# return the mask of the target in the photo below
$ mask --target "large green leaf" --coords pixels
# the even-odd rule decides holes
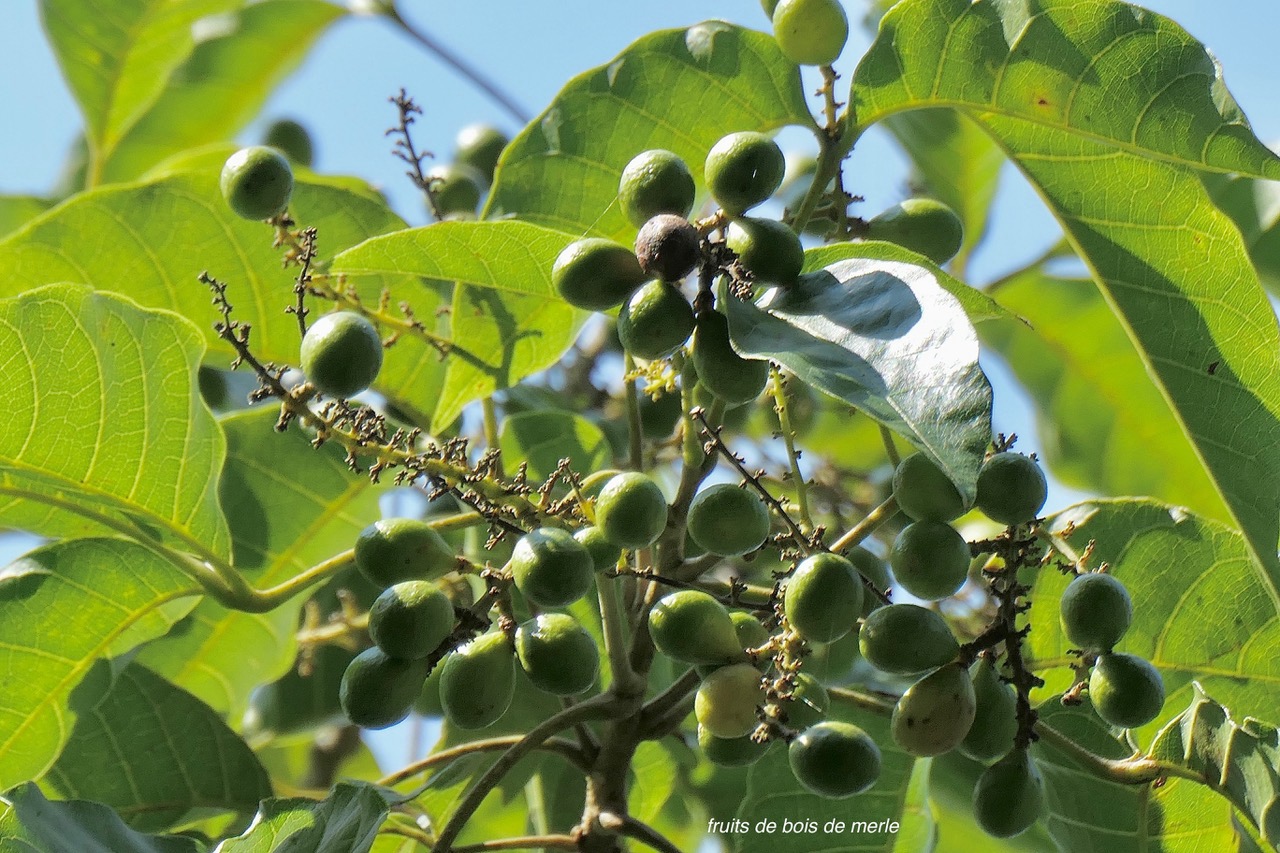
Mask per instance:
[[[79,718],[91,711],[112,680],[111,666],[94,662],[124,655],[139,644],[163,634],[192,607],[201,588],[166,561],[138,545],[120,540],[84,539],[46,546],[27,554],[0,572],[0,791],[22,781],[38,778],[53,764]]]
[[[502,156],[486,211],[490,216],[513,215],[580,235],[587,232],[630,242],[635,230],[615,201],[622,169],[639,152],[653,148],[669,149],[684,159],[698,178],[708,151],[724,134],[743,130],[770,131],[792,124],[812,125],[796,66],[783,56],[771,37],[716,20],[684,29],[660,31],[642,37],[607,64],[578,75],[563,88],[546,110],[515,138]]]
[[[1211,174],[1205,176],[1205,182],[1215,202],[1239,227],[1261,281],[1274,294],[1280,293],[1280,183],[1244,177]]]
[[[243,834],[220,845],[218,853],[365,853],[372,847],[378,828],[388,815],[388,800],[378,789],[368,784],[344,782],[333,787],[326,799],[318,801],[301,798],[265,800],[251,827]]]
[[[379,517],[378,498],[386,490],[373,485],[368,477],[351,472],[336,444],[316,450],[298,426],[280,434],[273,430],[274,412],[258,409],[229,416],[222,421],[228,440],[228,457],[219,489],[232,532],[235,569],[258,588],[283,582],[313,565],[352,547],[360,530]],[[238,723],[252,688],[281,676],[293,662],[296,650],[294,636],[305,593],[268,613],[254,614],[230,610],[206,599],[163,640],[150,645],[139,655],[142,662]]]
[[[97,803],[82,801],[48,801],[35,784],[27,784],[0,795],[0,805],[6,805],[0,813],[0,850],[15,853],[200,853],[198,841],[185,837],[143,835],[127,827],[109,807]]]
[[[724,298],[734,347],[743,355],[774,360],[813,386],[852,405],[907,438],[941,466],[971,503],[974,497],[978,470],[991,439],[991,388],[978,364],[978,339],[960,301],[941,285],[939,272],[916,261],[869,257],[845,259],[803,275],[793,286],[767,289],[755,302],[734,298]]]
[[[191,810],[252,812],[271,791],[266,772],[246,743],[236,736],[208,706],[137,663],[124,668],[91,713],[80,717],[61,755],[46,777],[56,792],[69,799],[93,800],[111,806],[136,830],[157,831],[176,825]]]
[[[195,44],[193,25],[202,18],[231,10],[241,5],[244,0],[41,0],[40,9],[44,26],[68,84],[84,114],[91,151],[90,185],[97,183],[95,163],[100,166],[115,145],[164,90],[167,79],[190,54]]]
[[[0,196],[0,237],[6,236],[52,206],[52,202],[46,199],[34,196],[10,196]]]
[[[253,118],[276,86],[299,64],[325,30],[345,12],[326,0],[262,0],[220,20],[213,36],[198,43],[184,64],[176,69],[158,100],[123,137],[103,167],[103,181],[112,182],[135,179],[153,165],[178,152],[212,142],[226,141]]]
[[[1229,513],[1164,398],[1151,383],[1141,358],[1092,281],[1055,277],[1040,269],[1031,269],[1004,282],[995,293],[1003,305],[1030,323],[1004,322],[984,324],[979,329],[984,342],[998,350],[1035,401],[1040,444],[1036,447],[1056,478],[1069,485],[1108,496],[1144,495],[1183,505],[1210,517],[1229,521]]]
[[[876,40],[859,65],[852,85],[857,121],[864,127],[903,110],[940,106],[970,109],[983,117],[1003,117],[1030,122],[1054,136],[1075,136],[1109,147],[1186,166],[1280,179],[1280,160],[1259,142],[1223,82],[1219,65],[1201,44],[1170,19],[1118,0],[904,0],[883,17]]]
[[[1243,537],[1229,527],[1150,500],[1085,502],[1051,518],[1050,529],[1060,533],[1074,523],[1068,543],[1080,552],[1092,541],[1091,567],[1107,563],[1110,572],[1127,586],[1134,603],[1133,623],[1117,647],[1149,659],[1160,669],[1166,685],[1166,712],[1142,732],[1153,735],[1158,725],[1192,703],[1194,679],[1239,715],[1268,716],[1280,703],[1280,605],[1266,575],[1250,556]],[[1054,569],[1042,569],[1035,575],[1029,620],[1033,626],[1027,647],[1037,669],[1066,666],[1070,647],[1058,620],[1059,601],[1069,579]]]
[[[223,436],[199,396],[196,374],[204,349],[198,332],[189,322],[172,314],[145,310],[113,294],[96,294],[84,286],[57,285],[36,289],[18,298],[0,301],[0,363],[8,380],[10,406],[0,438],[0,523],[52,537],[110,530],[169,544],[209,559],[222,560],[230,553],[230,540],[214,486],[225,454]]]
[[[556,469],[561,459],[569,459],[573,470],[584,474],[605,467],[609,457],[609,446],[600,428],[582,417],[566,411],[546,410],[514,414],[504,419],[500,437],[500,444],[505,464],[513,471],[520,462],[527,462],[530,476],[537,479],[545,479]]]
[[[374,238],[338,255],[333,269],[356,281],[372,277],[416,276],[455,283],[451,320],[453,347],[448,357],[449,371],[445,386],[433,408],[432,430],[442,430],[456,418],[466,404],[513,385],[529,375],[555,363],[568,348],[586,315],[560,299],[549,278],[556,256],[575,236],[519,221],[496,222],[445,222]]]

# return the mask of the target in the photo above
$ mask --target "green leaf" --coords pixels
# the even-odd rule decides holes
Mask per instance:
[[[1280,798],[1280,731],[1274,726],[1249,717],[1237,723],[1226,708],[1206,695],[1196,683],[1190,707],[1166,726],[1155,740],[1148,754],[1153,758],[1184,767],[1202,775],[1208,786],[1225,797],[1253,822],[1266,841],[1274,847],[1280,845],[1280,808],[1275,805]]]
[[[217,562],[230,553],[229,537],[214,487],[224,454],[224,439],[198,393],[196,374],[203,350],[198,332],[182,317],[144,310],[124,299],[78,286],[58,285],[36,289],[16,299],[0,300],[0,362],[9,378],[10,402],[5,429],[0,434],[0,523],[51,537],[112,531],[165,543]]]
[[[1153,501],[1092,501],[1068,509],[1050,519],[1049,529],[1061,535],[1074,523],[1068,544],[1079,552],[1093,542],[1089,566],[1109,565],[1109,572],[1125,584],[1135,604],[1133,621],[1117,648],[1147,658],[1161,670],[1166,689],[1165,713],[1141,733],[1154,734],[1158,726],[1192,702],[1195,680],[1239,714],[1267,715],[1275,710],[1280,679],[1275,663],[1280,657],[1280,608],[1267,576],[1250,556],[1242,535],[1223,525]],[[1029,620],[1034,627],[1025,646],[1036,670],[1066,666],[1073,660],[1058,619],[1059,601],[1069,579],[1056,569],[1041,569],[1034,575]]]
[[[772,37],[719,21],[708,21],[686,29],[658,31],[640,38],[607,64],[586,72],[570,81],[542,114],[514,139],[501,158],[486,211],[489,216],[510,215],[581,235],[589,233],[630,242],[635,231],[616,202],[619,178],[625,165],[644,149],[661,148],[673,151],[687,162],[696,179],[700,178],[707,151],[726,133],[748,130],[767,132],[792,124],[812,126],[796,66],[783,56]]]
[[[1280,184],[1239,176],[1212,175],[1204,176],[1205,183],[1218,207],[1240,228],[1251,258],[1262,282],[1272,294],[1280,294]]]
[[[143,835],[127,827],[111,809],[101,804],[83,801],[48,801],[35,784],[27,784],[1,795],[0,805],[7,801],[9,805],[0,812],[0,849],[17,853],[199,853],[200,847],[194,839],[175,836]]]
[[[414,276],[455,283],[451,313],[451,340],[447,381],[432,410],[432,431],[444,430],[468,403],[517,384],[520,380],[555,363],[569,347],[587,315],[562,301],[551,282],[550,271],[558,254],[575,236],[515,220],[498,222],[445,222],[374,238],[338,255],[333,269],[356,281],[370,277]]]
[[[1234,850],[1237,842],[1229,805],[1203,785],[1173,777],[1160,784],[1133,785],[1107,781],[1081,768],[1072,758],[1041,740],[1031,748],[1045,780],[1047,812],[1043,823],[1061,851],[1104,850],[1110,853],[1147,853],[1156,849],[1165,853],[1193,853]],[[1089,750],[1108,759],[1126,759],[1133,750],[1113,736],[1087,703],[1068,707],[1053,699],[1040,707],[1041,719]]]
[[[319,801],[301,798],[271,799],[264,802],[251,827],[243,834],[220,845],[219,853],[334,853],[365,853],[372,847],[378,828],[387,817],[389,800],[378,788],[364,783],[343,782],[334,786],[326,799]]]
[[[61,755],[46,777],[54,790],[65,798],[98,801],[115,809],[131,826],[148,832],[174,827],[190,810],[252,812],[271,791],[266,772],[252,751],[207,705],[141,666],[133,663],[121,672],[90,714],[80,717]]]
[[[234,567],[258,589],[283,582],[308,568],[351,548],[361,530],[379,517],[378,498],[384,490],[347,467],[341,449],[331,444],[317,450],[297,425],[282,434],[273,429],[276,413],[258,408],[223,418],[229,449],[219,491],[233,536]],[[207,598],[163,640],[147,646],[138,660],[238,723],[246,707],[251,689],[283,674],[294,661],[299,614],[306,592],[268,613],[256,614],[230,610]]]
[[[186,62],[176,69],[158,100],[122,138],[103,168],[104,183],[135,179],[153,165],[181,151],[229,139],[255,116],[275,88],[302,60],[329,26],[344,15],[344,9],[323,0],[262,0],[220,20],[211,37],[198,42]]]
[[[159,97],[171,75],[190,54],[196,41],[192,26],[200,19],[237,8],[244,0],[41,0],[40,7],[43,23],[68,84],[84,114],[91,151],[91,163],[100,166],[125,133]],[[97,184],[95,166],[90,167],[89,185]]]
[[[1242,112],[1226,88],[1216,59],[1171,19],[1116,0],[1036,0],[1035,4],[1002,0],[904,0],[883,17],[877,38],[858,66],[852,88],[858,123],[864,127],[903,110],[942,106],[974,110],[986,122],[999,117],[1027,122],[1055,138],[1074,136],[1091,143],[1184,166],[1280,179],[1280,160],[1255,138]],[[1148,189],[1145,197],[1161,198]]]
[[[47,546],[30,552],[5,569],[0,582],[0,790],[42,775],[54,762],[79,718],[91,712],[113,677],[110,666],[93,664],[103,658],[119,658],[141,643],[163,634],[194,605],[200,587],[151,551],[123,540],[83,539]]]
[[[34,196],[0,196],[0,237],[6,236],[52,206],[53,202],[46,199]]]
[[[1152,384],[1137,352],[1095,285],[1090,280],[1058,278],[1034,268],[1005,281],[994,291],[1002,305],[1028,321],[989,323],[979,328],[983,341],[1001,354],[1036,404],[1040,454],[1056,478],[1065,484],[1106,495],[1145,495],[1186,506],[1206,516],[1229,521],[1230,514],[1161,392]]]
[[[529,472],[534,478],[544,480],[555,471],[561,459],[568,458],[573,471],[588,472],[604,467],[609,457],[609,446],[603,433],[598,426],[575,414],[563,411],[540,411],[515,414],[504,419],[500,437],[500,445],[505,463],[512,471],[521,462],[528,462]]]
[[[991,437],[991,388],[978,363],[978,339],[959,300],[941,285],[939,272],[916,262],[872,258],[849,258],[803,275],[793,286],[767,289],[754,303],[722,294],[735,349],[745,356],[772,359],[821,391],[843,400],[910,440],[945,470],[970,503],[974,498],[977,474]]]

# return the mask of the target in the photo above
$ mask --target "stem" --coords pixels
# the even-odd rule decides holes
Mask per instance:
[[[665,690],[644,705],[642,709],[642,726],[655,720],[680,703],[690,693],[695,690],[700,682],[700,677],[695,669],[689,668]]]
[[[632,669],[628,655],[625,625],[629,622],[618,597],[617,584],[611,579],[601,576],[597,580],[597,590],[600,607],[605,646],[612,673],[612,684],[626,691],[635,689],[638,677]]]
[[[892,431],[883,425],[880,425],[879,429],[886,452],[886,454],[892,464],[895,468],[901,463],[901,456],[896,447],[894,440]]]
[[[377,783],[382,786],[392,787],[416,775],[470,754],[506,750],[520,743],[526,736],[510,735],[474,741],[438,752],[410,764],[384,777]],[[587,758],[580,748],[570,740],[559,738],[549,738],[534,748],[560,754],[581,770],[588,767]]]
[[[830,550],[839,553],[843,553],[861,542],[896,513],[898,508],[895,496],[891,496],[882,503],[876,507],[861,521],[833,543]]]
[[[629,815],[623,815],[619,829],[621,834],[639,841],[648,847],[661,853],[683,853],[671,841],[659,833],[656,829]]]
[[[890,716],[896,704],[896,697],[892,697],[863,692],[852,688],[836,687],[828,687],[827,692],[831,698],[843,701],[863,710],[883,716]]]
[[[485,853],[485,851],[512,850],[535,850],[549,848],[555,849],[574,850],[578,849],[577,841],[569,835],[556,834],[552,835],[527,836],[483,842],[453,848],[453,853]]]
[[[486,445],[490,450],[500,450],[499,430],[495,405],[490,395],[482,399],[483,428]],[[499,477],[504,477],[501,456],[495,458],[494,473]]]
[[[625,399],[627,411],[629,442],[629,463],[632,470],[639,471],[643,470],[643,435],[639,407],[639,396],[634,380],[629,379],[625,381]],[[631,376],[636,368],[634,357],[627,352],[624,356],[624,377]]]
[[[1035,725],[1034,729],[1039,738],[1070,757],[1091,773],[1107,780],[1123,784],[1146,784],[1168,776],[1183,778],[1213,787],[1205,777],[1188,768],[1146,757],[1137,757],[1126,759],[1109,759],[1094,753],[1040,719]]]
[[[812,531],[814,527],[808,503],[808,485],[799,467],[799,454],[796,450],[794,440],[795,436],[790,417],[784,379],[776,364],[770,363],[770,370],[772,382],[772,390],[781,433],[784,442],[796,492],[796,499],[801,521],[806,531]]]

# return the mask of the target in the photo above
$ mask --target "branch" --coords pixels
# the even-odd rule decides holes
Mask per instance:
[[[795,433],[792,427],[785,386],[786,381],[775,363],[770,363],[770,371],[772,382],[772,392],[779,421],[780,432],[783,439],[796,489],[796,498],[801,520],[807,529],[813,530],[814,526],[810,513],[808,499],[808,487],[799,465],[800,454],[795,447]]]
[[[622,815],[617,829],[621,834],[639,841],[648,847],[661,853],[682,853],[678,847],[655,829],[647,824],[629,815]],[[602,825],[607,824],[602,815]]]
[[[506,750],[522,742],[527,735],[510,735],[474,741],[435,753],[390,774],[379,780],[378,785],[392,787],[405,780],[442,764],[446,764],[470,754]],[[581,770],[588,770],[588,763],[585,755],[579,747],[571,741],[561,738],[549,738],[533,748],[560,754]]]
[[[652,723],[678,704],[697,688],[701,680],[696,670],[690,667],[665,690],[644,705],[641,712],[641,728],[646,731]]]
[[[472,844],[453,848],[454,853],[485,853],[485,851],[554,849],[575,850],[579,849],[577,841],[569,835],[556,834],[552,835],[529,836],[503,839]]]

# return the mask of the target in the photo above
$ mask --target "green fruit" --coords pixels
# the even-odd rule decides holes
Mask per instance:
[[[443,709],[440,696],[440,679],[443,668],[442,662],[434,666],[427,676],[419,695],[414,704],[414,710],[424,716],[439,717],[443,715]]]
[[[619,200],[623,210],[632,224],[639,228],[658,214],[671,214],[686,218],[691,212],[695,199],[695,183],[686,163],[674,153],[660,148],[643,152],[632,159],[623,170],[619,185]]]
[[[376,380],[383,361],[383,344],[374,326],[359,313],[340,311],[324,315],[311,325],[302,339],[300,355],[301,367],[308,381],[324,394],[334,397],[350,397],[367,389]]]
[[[746,662],[720,667],[703,680],[696,693],[694,710],[698,723],[711,734],[723,738],[736,738],[750,735],[759,723],[756,710],[765,700],[760,671]]]
[[[438,648],[453,631],[456,622],[452,601],[432,582],[417,580],[398,583],[382,592],[370,608],[368,625],[370,636],[378,647],[391,657],[410,659],[425,658]]]
[[[938,265],[944,264],[958,253],[963,244],[963,223],[950,207],[934,199],[915,198],[906,200],[882,212],[867,222],[866,238],[888,241],[928,258]]]
[[[599,672],[599,653],[594,639],[578,621],[566,614],[548,613],[524,622],[516,632],[516,650],[519,662],[532,683],[539,689],[555,695],[566,696],[582,693],[593,685]]]
[[[667,282],[652,281],[636,290],[624,304],[618,317],[619,336],[626,350],[636,357],[648,360],[654,360],[668,356],[683,344],[694,330],[695,322],[692,307],[677,287]]]
[[[660,599],[650,611],[648,625],[651,637],[657,650],[672,659],[693,665],[725,664],[741,661],[745,656],[733,621],[725,607],[709,594],[695,590],[679,590]]]
[[[959,746],[960,752],[972,759],[984,762],[994,761],[1010,751],[1017,730],[1016,699],[1014,692],[1010,686],[1001,681],[997,671],[989,659],[984,657],[980,659],[970,672],[970,679],[973,685],[976,707],[974,722],[969,732]]]
[[[966,668],[957,663],[944,665],[913,684],[900,698],[894,709],[891,722],[891,734],[896,743],[909,753],[921,757],[938,755],[956,748],[964,739],[972,727],[976,712],[976,699],[974,689]]]
[[[583,479],[579,491],[584,499],[596,500],[606,485],[614,478],[623,473],[620,469],[607,468],[594,472]]]
[[[806,558],[798,567],[787,583],[783,601],[784,611],[793,629],[807,640],[824,643],[836,640],[852,630],[862,613],[863,585],[852,562],[834,553],[824,552]]]
[[[1047,481],[1039,465],[1029,457],[1011,452],[1003,452],[991,456],[983,465],[978,476],[976,506],[993,521],[1008,525],[1028,523],[1034,520],[1047,500]]]
[[[414,580],[437,580],[457,567],[457,557],[453,550],[435,530],[421,520],[406,518],[389,518],[377,521],[365,528],[356,540],[354,551],[354,561],[359,571],[380,588],[386,588],[403,581]]]
[[[730,611],[730,617],[735,629],[739,647],[743,650],[760,648],[766,644],[770,638],[769,630],[754,616],[744,611]]]
[[[583,597],[590,588],[595,570],[594,559],[586,547],[566,531],[555,528],[540,528],[522,536],[516,543],[509,563],[516,586],[529,601],[537,606],[553,608],[566,606]]]
[[[767,753],[772,746],[772,742],[757,743],[749,736],[737,738],[723,738],[713,735],[704,726],[700,725],[696,728],[698,744],[706,758],[712,763],[720,766],[737,767],[747,766],[755,763]]]
[[[366,650],[352,660],[343,675],[339,690],[339,700],[345,714],[352,723],[365,728],[380,729],[396,724],[407,717],[420,693],[427,674],[427,660],[409,660],[390,657],[377,647]]]
[[[481,124],[474,124],[462,128],[456,136],[454,159],[473,168],[483,176],[487,182],[492,182],[497,163],[505,147],[510,141],[506,135],[492,126]]]
[[[845,555],[851,562],[862,578],[870,581],[877,591],[884,593],[890,588],[891,580],[886,563],[864,547],[856,546]],[[864,581],[862,615],[868,615],[881,604],[880,598],[867,590]]]
[[[964,500],[948,476],[931,460],[923,454],[917,453],[903,459],[895,470],[893,478],[893,492],[899,507],[907,516],[916,521],[925,520],[943,522],[948,522],[960,516],[965,510]]]
[[[723,556],[739,556],[758,550],[769,534],[770,522],[768,510],[759,496],[734,484],[722,483],[708,487],[697,494],[690,505],[688,513],[688,532],[692,539],[709,552]]]
[[[862,729],[849,723],[837,721],[826,721],[810,727],[791,742],[788,752],[789,763],[796,780],[807,790],[824,798],[837,799],[849,797],[867,791],[879,778],[881,767],[881,753],[873,739]]]
[[[310,134],[302,124],[292,119],[281,119],[271,123],[264,136],[263,144],[278,150],[290,161],[309,168],[313,164],[314,149]]]
[[[761,6],[766,16],[771,19],[774,12],[778,4],[779,0],[761,0]]]
[[[1063,630],[1070,642],[1080,649],[1088,651],[1110,651],[1128,629],[1132,618],[1132,602],[1125,586],[1111,574],[1087,573],[1075,577],[1064,592],[1060,601],[1060,619]]]
[[[621,549],[610,541],[603,530],[595,526],[588,526],[576,532],[573,537],[586,548],[592,559],[593,568],[597,572],[609,571],[615,569],[621,554]]]
[[[821,66],[830,65],[838,58],[848,38],[848,19],[839,0],[782,0],[777,4],[771,17],[775,37],[783,54],[797,64]]]
[[[729,405],[738,406],[754,401],[764,389],[769,375],[769,363],[765,360],[743,358],[731,346],[727,317],[717,311],[705,311],[697,317],[692,350],[692,357],[700,385],[717,398]]]
[[[649,275],[668,282],[676,282],[684,278],[699,262],[701,255],[701,235],[684,217],[671,214],[658,214],[646,222],[640,229],[635,242],[635,254],[641,268]]]
[[[228,158],[221,172],[220,186],[223,197],[238,216],[251,220],[271,219],[286,210],[293,188],[293,176],[287,160],[277,149],[264,146],[251,146],[237,151]]]
[[[973,799],[974,814],[978,824],[987,834],[1000,838],[1014,837],[1032,826],[1042,815],[1044,804],[1044,780],[1026,748],[1015,750],[983,772],[975,785]]]
[[[639,394],[638,406],[642,433],[645,438],[655,442],[670,438],[683,414],[683,408],[680,392],[665,392],[655,400],[645,393]]]
[[[799,275],[804,263],[804,250],[798,236],[785,224],[776,220],[764,218],[742,217],[732,221],[727,229],[725,243],[738,257],[741,264],[751,272],[756,283],[788,285],[794,282]]]
[[[704,170],[707,187],[713,197],[725,212],[731,215],[738,215],[768,199],[780,186],[785,170],[784,156],[776,143],[766,135],[756,132],[747,131],[730,134],[720,139],[709,151]]]
[[[935,521],[917,521],[904,528],[895,540],[889,557],[894,576],[900,586],[918,598],[932,600],[946,598],[958,591],[966,580],[971,557],[970,547],[963,537],[947,523]]]
[[[1121,728],[1138,728],[1158,717],[1165,699],[1163,680],[1158,670],[1148,661],[1135,655],[1123,653],[1109,653],[1098,656],[1089,683],[1089,696],[1096,713],[1109,724]]]
[[[515,682],[515,660],[511,643],[504,633],[496,631],[481,636],[460,647],[445,658],[440,679],[441,704],[447,721],[461,729],[480,729],[491,725],[504,715],[513,701]]]
[[[426,172],[436,213],[442,216],[453,214],[474,214],[479,205],[483,190],[484,178],[473,168],[464,164],[438,164]]]
[[[597,498],[595,508],[597,525],[611,542],[619,548],[636,549],[647,547],[655,542],[665,529],[668,509],[665,498],[657,484],[646,476],[637,472],[628,472],[614,476],[607,482]]]
[[[959,645],[945,621],[938,613],[916,605],[903,603],[886,605],[875,610],[868,616],[860,631],[860,650],[864,658],[875,668],[886,673],[908,676],[934,669],[954,660],[959,652]]]
[[[600,238],[586,238],[570,243],[558,256],[552,268],[552,282],[560,296],[574,306],[585,310],[604,311],[619,305],[645,281],[646,277],[632,251],[612,241]]]
[[[792,730],[801,731],[819,723],[825,718],[830,704],[828,693],[818,680],[808,673],[801,673],[796,676],[791,699],[782,704],[786,715],[786,723]]]

